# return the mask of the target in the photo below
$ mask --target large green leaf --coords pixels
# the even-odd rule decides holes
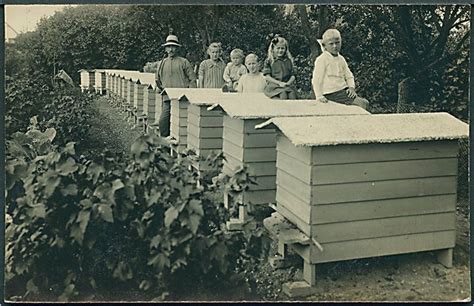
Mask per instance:
[[[106,204],[99,204],[98,207],[98,212],[102,219],[108,222],[112,223],[114,222],[113,213],[111,208],[110,205]]]
[[[178,209],[177,209],[173,206],[172,206],[168,208],[165,213],[165,217],[164,222],[166,227],[169,227],[174,220],[178,217],[179,213]]]

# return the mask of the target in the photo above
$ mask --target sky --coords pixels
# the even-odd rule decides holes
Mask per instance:
[[[71,5],[5,5],[5,39],[13,38],[17,35],[13,30],[6,25],[7,23],[14,29],[19,33],[35,30],[37,24],[42,17],[48,17],[53,15],[57,11],[63,10],[66,6],[67,7]]]

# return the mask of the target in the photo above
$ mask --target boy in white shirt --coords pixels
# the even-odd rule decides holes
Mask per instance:
[[[322,44],[325,50],[321,55],[317,57],[314,67],[312,79],[312,84],[317,100],[324,103],[328,102],[328,100],[340,103],[357,105],[367,110],[369,102],[356,94],[354,77],[348,66],[344,57],[339,54],[341,47],[341,35],[339,31],[335,29],[329,29],[324,32],[322,39]]]

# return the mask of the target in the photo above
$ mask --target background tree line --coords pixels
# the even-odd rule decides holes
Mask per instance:
[[[286,37],[290,43],[290,50],[295,57],[297,84],[302,97],[311,97],[311,74],[315,57],[321,52],[316,41],[328,27],[336,27],[341,31],[343,39],[342,51],[355,75],[359,93],[371,101],[374,112],[395,112],[398,104],[406,107],[400,111],[411,110],[447,111],[462,119],[468,118],[470,8],[466,5],[424,6],[335,6],[308,5],[288,6],[279,5],[173,6],[152,6],[144,5],[122,6],[86,5],[67,9],[41,21],[36,31],[19,35],[15,43],[6,45],[6,66],[7,76],[25,73],[36,73],[51,77],[56,70],[65,69],[77,82],[79,78],[77,71],[83,68],[113,68],[141,70],[146,63],[159,60],[165,54],[161,45],[170,32],[177,34],[183,46],[182,54],[196,65],[206,57],[205,50],[210,41],[222,41],[225,61],[233,48],[242,48],[245,53],[254,52],[263,60],[265,56],[270,38],[277,33]]]

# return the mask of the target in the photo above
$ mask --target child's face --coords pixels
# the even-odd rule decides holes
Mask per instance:
[[[234,65],[238,65],[242,64],[242,62],[243,58],[241,56],[237,55],[231,55],[231,61]]]
[[[331,53],[333,55],[338,55],[340,51],[341,47],[341,42],[340,38],[332,38],[323,44],[323,45],[327,51]]]
[[[286,45],[283,43],[279,43],[275,45],[274,50],[274,55],[278,58],[283,58],[286,52]]]
[[[255,58],[251,58],[246,60],[245,65],[249,71],[249,73],[253,74],[258,72],[259,68],[259,66],[257,60]]]
[[[221,50],[216,48],[214,49],[209,50],[210,59],[215,61],[218,60],[219,56],[220,56],[220,52]]]

